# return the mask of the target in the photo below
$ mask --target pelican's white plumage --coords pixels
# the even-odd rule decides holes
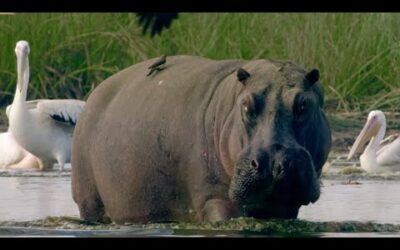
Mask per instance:
[[[30,50],[28,42],[24,41],[19,41],[16,45],[15,51],[17,58],[17,69],[18,75],[17,86],[13,102],[10,111],[10,129],[18,143],[29,152],[41,159],[41,169],[51,167],[53,162],[58,162],[61,172],[65,163],[70,161],[71,149],[71,141],[74,127],[83,108],[85,102],[78,100],[65,99],[61,100],[49,100],[45,99],[26,102],[27,92],[29,81],[29,61],[28,57]]]
[[[13,169],[20,168],[39,168],[39,159],[27,151],[18,144],[10,130],[4,133],[0,133],[0,168],[9,168]]]
[[[396,171],[400,171],[400,137],[398,135],[393,135],[383,140],[386,130],[386,119],[384,113],[379,110],[374,110],[369,113],[367,121],[352,147],[347,158],[349,159],[354,156],[354,154],[361,150],[367,141],[371,140],[360,157],[360,162],[361,166],[365,171],[370,172]]]
[[[13,169],[18,168],[39,168],[39,159],[27,151],[18,144],[9,128],[8,131],[0,134],[0,168],[8,169],[9,168]],[[6,110],[7,117],[9,117],[9,113],[10,111],[11,105],[9,105]]]

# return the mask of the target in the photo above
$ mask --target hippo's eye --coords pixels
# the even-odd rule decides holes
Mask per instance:
[[[295,109],[295,113],[300,114],[306,111],[307,107],[306,105],[306,101],[305,100],[301,100],[297,105],[297,107]]]
[[[255,106],[254,100],[250,95],[246,95],[241,101],[242,109],[245,114],[246,117],[250,119],[254,119],[256,117]]]
[[[300,112],[301,113],[306,111],[306,105],[304,101],[300,106],[298,112]]]
[[[295,119],[298,122],[303,122],[307,117],[309,113],[309,104],[305,98],[298,98],[298,100],[293,108],[293,111]]]

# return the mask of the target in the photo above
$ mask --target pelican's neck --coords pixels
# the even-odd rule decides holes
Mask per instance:
[[[386,122],[383,122],[380,127],[378,133],[377,132],[376,136],[372,137],[366,149],[366,150],[375,152],[375,155],[378,150],[380,146],[380,144],[383,139],[385,135],[386,127]]]
[[[377,152],[380,146],[380,143],[383,139],[385,135],[386,126],[386,122],[382,123],[380,128],[376,136],[372,137],[364,152],[363,153],[360,158],[361,167],[368,172],[373,172],[378,170],[377,156]]]
[[[17,59],[17,85],[16,92],[14,98],[13,103],[20,102],[25,102],[27,97],[27,92],[29,80],[30,73],[29,72],[29,61],[28,56],[22,57],[18,56]]]

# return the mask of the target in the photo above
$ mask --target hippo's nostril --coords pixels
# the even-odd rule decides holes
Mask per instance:
[[[288,170],[293,168],[293,161],[288,160],[290,161],[285,162],[286,169]]]
[[[259,164],[258,165],[258,161],[253,159],[251,162],[251,164],[254,168],[258,168]]]
[[[279,163],[278,168],[279,171],[281,172],[285,171],[285,164],[283,163]]]
[[[273,175],[276,180],[280,180],[284,178],[285,175],[284,166],[282,163],[283,162],[279,162],[278,164],[277,162],[277,166],[276,164],[273,170]]]
[[[285,171],[292,171],[294,169],[294,165],[295,165],[293,161],[294,160],[291,160],[286,158],[282,160],[280,164],[280,167]]]

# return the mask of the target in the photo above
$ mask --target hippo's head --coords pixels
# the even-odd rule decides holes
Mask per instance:
[[[291,63],[276,63],[264,70],[260,65],[237,70],[237,84],[243,85],[238,96],[231,118],[232,125],[229,133],[222,133],[222,137],[228,135],[225,157],[231,158],[232,166],[229,193],[230,199],[239,206],[242,215],[260,218],[296,218],[301,205],[306,205],[317,200],[320,195],[319,179],[322,167],[326,160],[330,149],[331,141],[331,135],[328,123],[323,112],[323,93],[319,83],[319,70],[306,71]]]

